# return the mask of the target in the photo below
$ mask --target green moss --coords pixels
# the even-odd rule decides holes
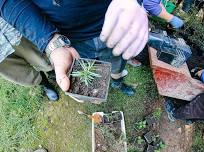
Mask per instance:
[[[78,103],[62,93],[59,102],[53,103],[47,102],[47,99],[40,97],[41,92],[39,88],[35,89],[30,89],[11,84],[5,81],[0,80],[0,97],[4,99],[0,104],[4,104],[10,110],[5,114],[5,110],[1,110],[1,123],[4,122],[4,128],[0,130],[2,134],[8,130],[9,130],[9,134],[5,133],[4,137],[0,136],[0,149],[5,148],[9,148],[3,152],[11,152],[11,146],[18,150],[22,148],[30,148],[34,149],[41,145],[49,150],[49,152],[70,152],[74,151],[85,152],[91,151],[91,121],[87,118],[78,114],[77,111],[80,110],[89,113],[100,111],[108,112],[115,111],[123,111],[125,116],[127,135],[129,139],[133,126],[133,124],[143,116],[145,111],[145,102],[156,100],[158,96],[151,73],[150,69],[146,67],[136,68],[128,67],[129,74],[126,80],[127,83],[135,87],[137,92],[135,96],[131,97],[127,97],[120,92],[119,91],[110,89],[109,94],[108,101],[100,105],[96,105],[88,103],[84,104]],[[17,134],[22,134],[21,138],[10,138],[10,135],[15,135]],[[13,117],[12,113],[21,113],[20,117]],[[8,115],[7,119],[11,121],[7,122],[4,117]],[[9,101],[15,101],[14,104],[10,104]],[[14,140],[16,143],[12,144]]]

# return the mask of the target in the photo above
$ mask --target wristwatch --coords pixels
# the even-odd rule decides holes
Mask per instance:
[[[58,39],[56,39],[48,45],[45,51],[48,57],[49,58],[50,58],[50,54],[56,49],[62,47],[70,47],[71,45],[71,43],[69,39],[65,36],[63,35],[61,35],[56,38]]]

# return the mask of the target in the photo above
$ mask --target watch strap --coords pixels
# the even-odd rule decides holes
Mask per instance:
[[[53,51],[58,48],[63,47],[70,47],[71,46],[71,42],[70,41],[66,36],[60,35],[60,36],[48,45],[45,51],[48,58],[50,59],[50,56]]]

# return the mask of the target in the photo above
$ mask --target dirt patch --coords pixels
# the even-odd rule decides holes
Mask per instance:
[[[100,77],[95,77],[88,86],[84,85],[86,84],[80,80],[80,77],[72,77],[71,75],[71,84],[69,92],[71,93],[78,94],[91,97],[101,98],[105,98],[108,90],[107,89],[107,88],[109,81],[110,68],[109,65],[97,62],[95,62],[94,69],[95,69],[93,72],[100,75]],[[82,71],[82,68],[78,62],[75,62],[72,72],[78,71]]]
[[[162,138],[166,145],[166,148],[161,152],[191,152],[192,140],[193,126],[191,125],[186,125],[182,122],[181,121],[177,121],[173,123],[168,120],[166,113],[163,113],[161,118],[160,123],[158,130],[159,133],[161,138]]]
[[[158,125],[154,126],[153,127],[152,129],[157,133],[159,134],[161,138],[164,142],[166,146],[166,148],[161,151],[164,152],[191,152],[192,141],[193,129],[193,125],[185,125],[184,121],[169,122],[167,115],[163,108],[164,107],[163,104],[164,100],[165,99],[161,98],[160,99],[156,101],[151,103],[151,102],[146,103],[146,107],[147,111],[148,114],[152,112],[152,110],[156,108],[161,107],[163,111]]]

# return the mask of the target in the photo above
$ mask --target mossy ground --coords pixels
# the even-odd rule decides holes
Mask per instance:
[[[151,106],[151,104],[155,104],[159,98],[155,84],[149,67],[143,66],[139,68],[133,68],[128,66],[129,75],[126,79],[126,82],[136,88],[137,92],[135,96],[131,97],[126,96],[116,90],[110,89],[109,92],[108,102],[98,105],[87,103],[85,104],[79,103],[70,98],[60,91],[60,100],[55,103],[50,103],[46,98],[42,96],[42,92],[40,88],[27,88],[18,86],[1,79],[0,80],[0,95],[1,99],[0,106],[0,128],[0,152],[14,152],[18,151],[23,152],[29,149],[36,149],[40,146],[47,148],[51,152],[91,152],[91,121],[86,117],[78,114],[77,111],[80,110],[90,114],[97,111],[109,112],[118,110],[123,111],[125,116],[127,136],[128,140],[132,139],[131,133],[134,127],[134,123],[141,119],[150,111],[154,111],[155,106]],[[203,141],[199,131],[194,136],[194,143],[193,148],[197,147],[198,151],[204,147],[202,147]],[[134,145],[129,145],[129,151],[136,152]]]
[[[128,136],[132,129],[135,122],[143,116],[145,112],[145,103],[150,101],[154,102],[158,96],[150,69],[144,66],[140,68],[136,68],[128,67],[129,74],[126,80],[127,83],[135,87],[137,92],[135,96],[131,97],[127,97],[118,91],[110,89],[109,93],[108,102],[97,105],[86,103],[87,104],[78,103],[67,96],[65,96],[63,92],[60,92],[60,100],[55,103],[49,103],[46,98],[42,98],[40,89],[31,89],[12,84],[4,80],[0,81],[2,91],[0,95],[5,101],[2,103],[8,104],[11,100],[15,100],[16,104],[11,106],[10,113],[22,113],[22,121],[27,122],[26,118],[30,113],[33,117],[29,119],[29,125],[19,124],[21,126],[17,127],[13,122],[13,118],[10,114],[7,119],[11,121],[11,126],[6,126],[14,130],[11,132],[5,132],[8,138],[19,132],[24,135],[23,137],[14,139],[18,144],[11,145],[1,137],[0,150],[4,152],[11,152],[12,146],[18,151],[25,149],[36,149],[40,145],[46,148],[51,152],[87,152],[91,151],[91,122],[85,117],[78,114],[77,111],[80,110],[91,114],[92,112],[101,111],[108,112],[116,110],[124,111],[126,121],[127,135]],[[21,107],[16,103],[23,100],[25,104],[29,104]],[[0,123],[1,127],[8,122],[5,121],[4,124]],[[3,112],[0,117],[2,120],[4,114]],[[2,131],[6,131],[7,127],[0,130]],[[21,129],[26,127],[27,131]],[[27,109],[24,107],[30,107]]]

